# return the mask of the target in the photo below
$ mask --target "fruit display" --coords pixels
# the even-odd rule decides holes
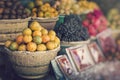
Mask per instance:
[[[22,33],[22,35],[18,35],[14,41],[9,40],[5,42],[5,46],[11,50],[14,51],[18,51],[16,50],[21,51],[32,51],[30,52],[38,51],[42,51],[51,50],[57,48],[60,44],[60,40],[56,35],[55,31],[53,30],[48,31],[48,30],[42,27],[37,21],[34,21],[30,23],[29,28],[25,28]]]
[[[32,10],[31,11],[31,16],[33,17],[46,18],[53,18],[58,16],[58,13],[56,9],[51,6],[48,2],[44,3],[43,0],[35,0],[33,3],[32,1],[28,3],[28,9]]]
[[[82,19],[82,22],[83,26],[87,28],[90,35],[91,36],[95,36],[99,33],[103,31],[107,28],[108,24],[108,22],[104,16],[103,15],[101,11],[102,10],[97,9],[95,10],[94,11],[87,14],[85,14],[81,15]]]
[[[107,17],[110,24],[108,25],[113,29],[120,29],[120,14],[119,16],[120,12],[119,9],[115,8],[112,8],[108,13]]]
[[[120,34],[118,34],[118,37],[117,35],[116,39],[117,51],[115,55],[116,59],[120,60]]]
[[[0,3],[0,19],[23,19],[29,17],[30,15],[26,9],[21,3],[20,1],[16,0],[8,0],[10,1],[5,0],[1,0]]]
[[[60,24],[58,28],[55,28],[55,30],[57,34],[57,35],[60,39],[61,41],[65,41],[69,42],[74,41],[83,41],[88,39],[89,37],[89,35],[87,30],[84,26],[83,28],[82,22],[80,16],[76,15],[67,15],[66,17],[65,15],[64,22],[65,23]]]
[[[59,14],[63,15],[67,14],[65,15],[74,14],[80,14],[85,13],[89,11],[93,11],[94,9],[98,9],[99,8],[96,3],[92,1],[82,0],[78,1],[72,0],[67,1],[69,0],[57,0],[53,6],[59,11]]]

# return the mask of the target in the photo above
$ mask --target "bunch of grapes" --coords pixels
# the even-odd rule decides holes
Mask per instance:
[[[77,15],[67,15],[66,17],[65,15],[64,22],[65,23],[60,24],[58,28],[55,29],[56,32],[58,37],[62,40],[60,41],[65,41],[69,42],[74,41],[83,41],[88,39],[89,37],[89,36],[88,32],[86,28],[82,26],[81,18]]]

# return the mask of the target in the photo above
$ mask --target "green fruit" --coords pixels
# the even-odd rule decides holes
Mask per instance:
[[[35,7],[34,2],[33,3],[32,1],[28,3],[27,7],[30,9],[31,9]]]
[[[42,42],[42,38],[39,36],[35,36],[34,35],[33,40],[36,44],[40,44]]]
[[[18,44],[16,42],[12,42],[9,48],[10,50],[14,51],[18,49]]]

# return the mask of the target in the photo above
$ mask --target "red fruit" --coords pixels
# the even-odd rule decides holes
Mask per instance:
[[[92,19],[93,15],[92,13],[88,13],[87,16],[88,19]]]
[[[83,26],[88,27],[90,23],[88,19],[87,19],[82,22]]]
[[[97,32],[95,28],[94,27],[90,27],[89,30],[88,30],[90,35],[92,36],[96,36]]]

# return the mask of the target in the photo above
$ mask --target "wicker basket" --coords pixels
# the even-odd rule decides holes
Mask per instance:
[[[43,27],[49,30],[54,29],[55,26],[57,21],[58,21],[58,17],[54,17],[56,18],[32,18],[31,22],[32,21],[34,21],[34,20],[39,22],[41,25]]]
[[[30,19],[31,18],[28,18],[24,19],[14,19],[10,20],[12,19],[8,20],[0,20],[0,34],[7,33],[21,32],[23,29],[28,27],[28,22]]]
[[[13,68],[18,75],[24,78],[31,79],[39,78],[44,77],[48,73],[50,68],[49,67],[50,61],[56,57],[57,55],[57,53],[60,49],[60,45],[59,47],[53,50],[45,51],[30,52],[26,51],[13,51],[13,52],[6,48],[5,48],[8,55],[8,59],[9,58],[11,63],[12,63]]]
[[[2,43],[3,41],[3,43],[8,40],[13,40],[19,35],[23,33],[12,33],[10,34],[0,34],[0,43]]]

